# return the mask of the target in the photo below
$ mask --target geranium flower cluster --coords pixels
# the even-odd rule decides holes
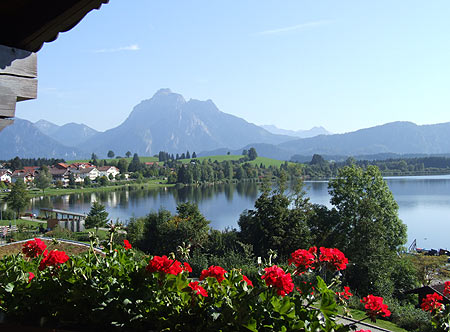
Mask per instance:
[[[276,288],[277,294],[283,296],[283,297],[293,291],[294,287],[290,273],[285,273],[283,269],[279,268],[276,264],[271,267],[265,268],[266,273],[260,278],[265,280],[266,285]]]
[[[443,297],[436,293],[432,293],[434,294],[427,294],[425,298],[423,298],[421,306],[422,310],[430,312],[439,311],[443,308],[443,304],[444,303],[438,302],[443,300]]]
[[[224,278],[225,273],[229,273],[226,270],[219,266],[211,266],[207,269],[202,271],[199,280],[201,281],[208,277],[211,277],[216,278],[219,283],[221,283],[224,279],[225,281],[225,276]]]
[[[33,240],[28,241],[23,245],[22,249],[22,253],[27,257],[30,258],[34,258],[44,253],[45,252],[47,247],[45,243],[41,239],[37,238]]]
[[[339,249],[335,248],[328,248],[320,247],[320,255],[319,259],[321,262],[325,262],[330,267],[332,267],[337,270],[342,270],[346,269],[348,263],[348,259],[345,256]]]
[[[294,264],[297,268],[295,273],[300,274],[310,269],[315,269],[320,263],[324,263],[327,268],[334,270],[345,270],[348,263],[348,260],[342,252],[338,249],[334,248],[330,248],[320,247],[320,254],[318,258],[317,251],[318,253],[317,247],[312,247],[308,249],[310,250],[299,249],[292,253],[291,252],[291,257],[288,261],[289,265]]]
[[[161,272],[167,274],[177,275],[184,271],[188,272],[192,272],[192,269],[188,263],[183,264],[177,260],[172,260],[165,255],[163,256],[155,256],[150,260],[148,266],[147,264],[146,270],[151,273],[156,272]]]
[[[384,317],[388,317],[392,314],[391,313],[388,309],[388,305],[384,304],[383,302],[383,298],[381,297],[376,296],[372,295],[368,295],[368,296],[363,298],[360,302],[364,304],[365,304],[365,309],[367,310],[366,314],[370,317],[372,321],[376,321],[376,316],[380,315]]]
[[[444,296],[450,296],[450,281],[446,281],[444,287]]]
[[[350,287],[346,286],[344,286],[344,291],[335,293],[342,299],[347,299],[347,300],[352,296],[354,295],[350,292]]]
[[[69,256],[63,251],[53,250],[48,253],[44,252],[44,257],[41,261],[39,266],[39,270],[41,271],[45,269],[47,267],[59,267],[61,263],[62,264],[69,260]]]
[[[208,294],[206,290],[201,286],[200,286],[198,281],[194,281],[189,283],[189,287],[192,289],[195,294],[200,295],[204,297],[208,297]]]
[[[297,272],[305,271],[309,269],[315,269],[315,265],[317,262],[317,258],[316,254],[317,252],[317,248],[312,246],[309,250],[299,249],[291,253],[291,257],[288,261],[289,265],[294,264],[297,268],[299,271]]]
[[[124,249],[128,250],[133,248],[132,247],[132,246],[128,240],[124,239],[123,241],[124,245],[123,244]]]
[[[247,276],[243,275],[242,274],[243,280],[244,281],[247,283],[247,286],[252,287],[253,287],[253,283],[252,282]]]

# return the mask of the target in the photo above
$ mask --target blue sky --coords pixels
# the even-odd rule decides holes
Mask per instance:
[[[17,103],[16,116],[34,121],[42,118],[60,124],[71,122],[84,123],[98,130],[105,130],[120,124],[141,100],[150,98],[159,88],[169,88],[189,99],[212,99],[221,110],[257,124],[272,124],[285,129],[305,129],[320,125],[333,132],[345,132],[399,120],[424,124],[450,122],[450,2],[446,0],[426,1],[402,0],[376,1],[230,0],[226,1],[196,0],[112,0],[100,10],[92,12],[72,30],[61,34],[57,40],[44,46],[38,55],[38,100]]]

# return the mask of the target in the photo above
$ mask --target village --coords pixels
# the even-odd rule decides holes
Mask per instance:
[[[105,178],[110,181],[114,181],[128,178],[128,174],[124,174],[121,176],[120,170],[115,166],[96,166],[88,162],[77,162],[72,164],[62,163],[58,163],[47,168],[48,169],[48,173],[51,177],[51,183],[58,187],[67,187],[72,182],[75,184],[86,184],[86,182],[96,182],[103,178]],[[7,185],[12,184],[18,181],[21,181],[31,186],[44,169],[38,166],[26,166],[21,169],[12,171],[12,170],[5,168],[0,168],[0,183]]]

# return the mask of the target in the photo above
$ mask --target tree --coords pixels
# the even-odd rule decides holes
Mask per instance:
[[[108,219],[108,212],[106,212],[105,207],[104,205],[95,201],[92,206],[88,215],[86,218],[85,222],[86,228],[94,228],[96,229],[96,233],[98,232],[98,228],[106,226]]]
[[[52,178],[51,174],[50,174],[47,166],[42,166],[38,176],[37,177],[34,181],[35,184],[37,188],[41,189],[43,192],[44,195],[45,193],[45,189],[49,187],[51,183],[52,179]]]
[[[11,191],[4,199],[8,206],[10,208],[16,212],[16,216],[18,217],[20,216],[20,212],[24,210],[27,206],[29,202],[27,189],[25,183],[19,180],[14,183],[11,189]]]
[[[258,156],[255,148],[253,147],[251,147],[248,152],[249,161],[250,160],[255,160],[257,157]]]
[[[133,233],[131,237],[139,239],[138,247],[146,252],[158,255],[166,254],[170,252],[176,252],[177,247],[184,242],[190,245],[192,250],[201,249],[207,240],[209,229],[209,222],[200,212],[196,204],[190,203],[180,203],[177,207],[177,215],[172,215],[169,211],[162,209],[157,212],[150,213],[145,219],[145,229],[143,235]],[[141,232],[143,228],[138,218],[130,221],[130,229],[134,232]]]
[[[390,278],[395,268],[394,262],[400,249],[406,242],[406,227],[398,217],[398,206],[380,172],[376,166],[368,166],[366,170],[355,166],[347,166],[339,170],[338,176],[329,182],[329,190],[331,197],[331,203],[337,208],[339,219],[334,230],[337,241],[336,246],[343,251],[352,263],[346,271],[346,279],[352,288],[363,294],[375,293],[382,296],[392,294],[394,285]]]
[[[127,158],[130,158],[132,153],[129,151],[127,151],[126,154],[125,154]]]
[[[192,154],[192,158],[194,159],[198,157],[197,156],[195,150]]]
[[[91,181],[91,180],[88,176],[84,178],[84,184],[86,187],[90,186],[92,182]]]
[[[141,168],[141,163],[139,157],[137,153],[135,153],[131,162],[128,167],[128,171],[131,172],[135,172],[140,170]]]
[[[275,250],[280,255],[285,258],[292,252],[300,248],[308,248],[311,244],[310,232],[307,223],[310,208],[310,204],[304,194],[301,182],[296,186],[294,191],[294,195],[288,196],[284,193],[285,189],[284,179],[281,179],[278,188],[272,191],[268,183],[265,183],[263,188],[262,193],[255,203],[255,209],[244,211],[241,215],[238,222],[240,229],[240,234],[242,242],[252,244],[255,256],[267,256],[269,249]]]
[[[99,182],[100,186],[106,186],[108,183],[108,178],[106,176],[102,176],[99,178]]]
[[[76,181],[75,183],[75,178],[72,172],[71,174],[70,172],[69,177],[69,183],[68,181],[69,186],[73,187],[74,185],[75,187]]]
[[[186,159],[190,159],[191,157],[191,156],[188,150],[187,149],[186,155]]]
[[[247,156],[248,154],[248,150],[244,149],[242,152],[242,155]]]
[[[127,172],[128,168],[128,163],[126,159],[122,158],[120,160],[119,158],[118,164],[117,166],[120,171],[120,173],[124,173]]]
[[[107,154],[108,158],[113,158],[115,155],[115,153],[111,150],[109,150]]]

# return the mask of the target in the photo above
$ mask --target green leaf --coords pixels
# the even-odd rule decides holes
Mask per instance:
[[[14,284],[13,283],[9,283],[4,287],[5,291],[10,293],[12,292],[14,288]]]
[[[255,319],[253,318],[251,319],[247,323],[242,325],[244,327],[250,330],[251,331],[257,332],[258,331],[257,328],[257,323]]]

